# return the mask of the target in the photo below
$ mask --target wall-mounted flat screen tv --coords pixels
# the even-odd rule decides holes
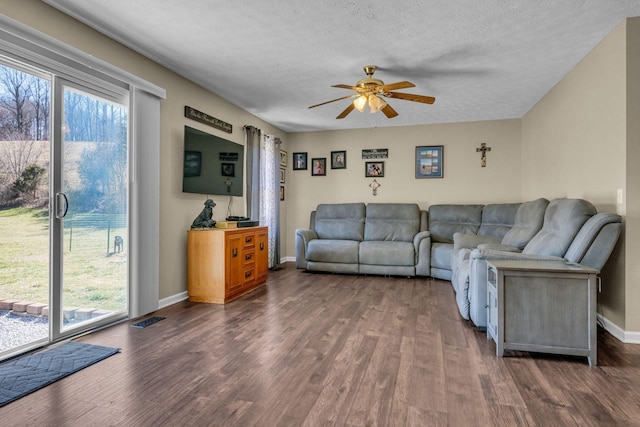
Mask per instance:
[[[244,156],[244,146],[218,137],[190,127],[185,125],[184,143],[183,192],[210,195],[220,195],[243,196]]]

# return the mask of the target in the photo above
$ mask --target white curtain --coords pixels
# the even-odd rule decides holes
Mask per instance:
[[[268,235],[269,263],[269,267],[272,268],[280,263],[280,246],[279,237],[280,233],[279,216],[280,197],[279,194],[279,165],[280,161],[279,152],[280,140],[272,135],[265,135],[262,144],[260,144],[260,166],[259,170],[260,178],[260,212],[259,216],[260,224],[268,226],[269,231]]]

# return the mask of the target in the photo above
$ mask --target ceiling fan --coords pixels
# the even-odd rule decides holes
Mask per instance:
[[[368,65],[363,67],[367,78],[358,81],[355,86],[340,84],[331,86],[334,87],[355,90],[357,93],[307,107],[312,108],[333,102],[350,98],[356,98],[346,109],[335,118],[342,119],[355,109],[363,113],[368,103],[371,114],[381,110],[389,119],[399,115],[381,96],[388,98],[394,98],[429,104],[435,103],[435,97],[397,92],[393,92],[394,90],[415,87],[415,85],[407,81],[403,81],[390,84],[384,84],[383,81],[372,77],[377,67],[373,65]]]

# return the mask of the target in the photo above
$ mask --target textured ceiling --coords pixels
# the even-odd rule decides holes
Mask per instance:
[[[618,24],[627,17],[640,16],[640,0],[456,0],[322,0],[225,0],[44,0],[50,4],[215,93],[241,108],[288,132],[377,127],[515,118],[520,118]],[[312,109],[308,106],[351,94],[348,90],[330,87],[335,84],[353,85],[365,76],[362,67],[369,64],[378,65],[375,77],[387,83],[408,80],[417,87],[399,91],[437,97],[436,104],[429,105],[394,99],[388,101],[400,116],[388,120],[382,113],[353,112],[343,120],[334,119],[351,101],[343,100]],[[216,117],[216,111],[206,111]]]

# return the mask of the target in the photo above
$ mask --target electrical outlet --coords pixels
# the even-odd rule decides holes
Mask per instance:
[[[617,189],[617,204],[623,204],[624,202],[624,197],[623,190],[624,189],[621,188]]]

